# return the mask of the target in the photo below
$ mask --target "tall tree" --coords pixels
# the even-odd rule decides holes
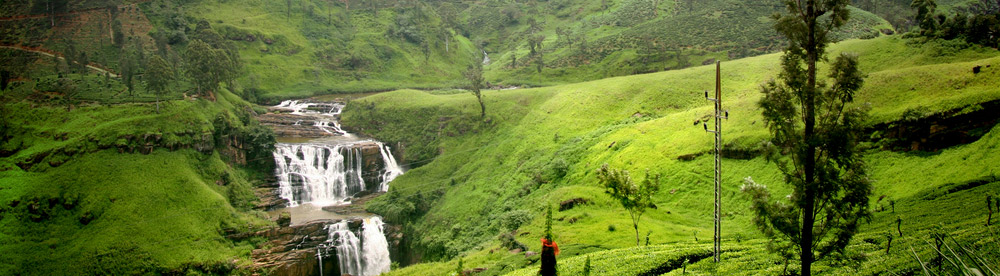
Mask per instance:
[[[938,23],[935,14],[937,5],[934,0],[913,0],[910,6],[916,10],[915,20],[922,31],[922,34],[926,35],[933,34],[936,30]]]
[[[146,76],[148,89],[153,91],[156,96],[156,109],[159,114],[159,104],[160,96],[166,93],[168,90],[170,82],[174,80],[175,76],[171,66],[167,61],[158,55],[154,55],[148,62]]]
[[[63,57],[66,62],[70,73],[81,73],[83,72],[78,72],[79,66],[77,66],[77,60],[79,53],[76,48],[75,43],[72,42],[64,38],[63,43],[66,46],[64,50]]]
[[[660,175],[655,175],[651,176],[647,171],[645,179],[637,185],[631,178],[627,170],[620,170],[610,169],[606,163],[597,171],[597,176],[601,186],[605,188],[605,192],[618,201],[628,212],[632,221],[636,237],[636,246],[640,245],[638,226],[639,221],[647,208],[651,208],[655,207],[652,201],[652,196],[660,190]]]
[[[466,71],[463,74],[469,83],[469,88],[476,97],[481,108],[481,118],[485,118],[485,106],[481,91],[484,86],[485,81],[482,72],[482,62],[476,61],[472,66],[468,67]]]
[[[781,248],[798,249],[802,275],[811,275],[811,266],[814,261],[835,252],[842,251],[857,231],[860,219],[869,217],[868,202],[871,192],[871,185],[865,171],[860,152],[856,147],[862,122],[866,114],[863,108],[849,106],[853,101],[855,92],[863,85],[863,76],[858,67],[857,56],[842,54],[833,62],[830,76],[833,85],[828,87],[817,79],[817,63],[826,60],[825,52],[831,31],[843,25],[848,19],[847,0],[785,0],[788,13],[775,15],[775,29],[790,41],[782,60],[782,71],[776,80],[770,80],[762,86],[763,97],[758,104],[763,110],[762,114],[771,135],[771,146],[768,156],[784,174],[786,183],[793,189],[788,204],[772,199],[766,188],[749,179],[743,189],[751,198],[756,215],[754,222],[772,241],[772,249]]]
[[[198,87],[199,94],[210,96],[209,91],[216,91],[220,82],[230,82],[238,76],[239,68],[239,62],[235,60],[233,56],[229,54],[224,50],[214,48],[207,43],[197,39],[190,42],[185,56],[187,67],[186,73],[195,83]]]

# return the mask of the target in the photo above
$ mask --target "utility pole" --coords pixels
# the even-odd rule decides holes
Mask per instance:
[[[715,121],[714,130],[708,130],[707,124],[703,123],[706,132],[714,133],[715,137],[715,145],[714,149],[715,167],[714,181],[715,193],[714,234],[714,243],[713,252],[714,260],[717,264],[720,260],[721,238],[721,227],[720,223],[721,209],[721,135],[721,119],[728,119],[728,111],[723,110],[721,104],[721,62],[716,61],[716,83],[715,98],[710,98],[707,91],[705,91],[705,99],[715,102],[714,111],[714,116]]]

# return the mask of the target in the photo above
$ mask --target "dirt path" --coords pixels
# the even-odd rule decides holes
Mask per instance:
[[[65,60],[62,54],[57,52],[39,47],[30,47],[18,45],[0,45],[0,48],[12,49],[31,52],[39,54],[50,57],[56,57],[60,59]],[[102,74],[108,74],[112,77],[117,78],[121,76],[104,67],[98,64],[94,63],[90,63],[86,65],[86,67]]]

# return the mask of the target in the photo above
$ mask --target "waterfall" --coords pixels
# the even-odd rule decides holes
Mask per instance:
[[[291,207],[304,203],[325,206],[347,202],[356,194],[372,189],[381,192],[387,192],[391,181],[404,172],[393,156],[390,148],[381,142],[363,141],[354,143],[332,145],[312,144],[276,144],[274,153],[280,197],[288,200]],[[377,180],[378,186],[374,186],[377,182],[367,183],[363,177],[365,160],[361,145],[372,145],[378,148],[383,166],[377,179],[369,178],[370,182]]]
[[[335,121],[329,122],[331,121],[315,121],[314,126],[328,133],[342,135],[346,134],[346,132],[342,130],[339,124]]]
[[[317,250],[317,254],[319,269],[319,275],[324,275],[323,272],[323,256],[322,249],[318,247]]]
[[[331,116],[340,115],[342,110],[345,105],[340,103],[331,103],[313,102],[294,100],[287,100],[280,103],[280,104],[273,107],[276,108],[291,111],[291,114],[301,115],[310,114],[315,114]]]
[[[483,52],[484,58],[482,62],[483,65],[488,65],[490,62],[491,61],[488,55],[484,50]]]
[[[286,100],[272,108],[290,111],[291,114],[304,116],[315,120],[312,125],[327,133],[335,135],[343,135],[348,134],[342,130],[339,124],[334,118],[340,115],[345,105],[340,103],[306,102],[301,102],[297,100]],[[292,125],[301,125],[302,120],[298,120]]]
[[[389,271],[391,266],[391,261],[389,257],[388,244],[384,234],[384,224],[379,217],[375,216],[365,220],[362,227],[363,237],[363,254],[365,262],[364,270],[362,275],[378,275]]]
[[[380,153],[382,157],[385,167],[381,176],[381,182],[379,188],[379,192],[387,192],[389,187],[388,186],[389,182],[390,182],[403,173],[402,169],[397,163],[395,159],[392,155],[391,151],[389,147],[380,142],[379,143]]]
[[[360,240],[357,234],[349,229],[347,219],[328,226],[328,248],[335,248],[337,255],[341,275],[372,276],[381,274],[389,271],[391,266],[388,249],[388,244],[383,231],[384,224],[378,216],[368,218],[363,221]]]
[[[281,197],[289,200],[290,206],[296,206],[301,203],[312,203],[318,205],[330,205],[344,202],[357,193],[365,190],[365,184],[362,178],[362,155],[359,148],[342,145],[284,144],[279,143],[275,147],[274,155],[277,167],[277,176],[279,183],[279,192]]]
[[[346,274],[362,276],[363,268],[361,254],[361,241],[348,227],[348,222],[345,220],[338,223],[330,225],[328,229],[329,234],[327,242],[330,243],[330,246],[336,249],[341,275]]]

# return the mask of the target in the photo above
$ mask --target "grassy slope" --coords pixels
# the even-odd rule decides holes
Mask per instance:
[[[0,255],[0,274],[127,274],[178,268],[183,264],[218,264],[222,267],[248,263],[253,243],[225,240],[223,230],[240,230],[267,225],[266,221],[244,211],[253,199],[248,171],[228,165],[217,152],[202,153],[190,148],[207,132],[211,144],[212,120],[219,115],[233,119],[248,104],[229,92],[220,92],[218,101],[173,101],[163,104],[161,113],[156,113],[153,104],[130,104],[80,107],[68,112],[62,107],[21,101],[5,103],[3,120],[19,127],[13,129],[15,139],[4,142],[5,150],[20,146],[21,150],[0,160],[0,251],[17,253]],[[160,134],[163,145],[171,144],[180,149],[175,151],[159,148],[148,154],[119,152],[135,145],[129,137]],[[41,153],[49,154],[28,170],[24,170],[14,164]]]
[[[566,5],[562,10],[587,12],[551,12],[525,15],[543,23],[541,34],[547,38],[542,46],[546,67],[540,74],[531,62],[527,42],[528,27],[524,19],[508,27],[515,34],[505,39],[495,39],[488,35],[484,39],[503,40],[492,44],[487,49],[500,52],[493,56],[493,64],[488,67],[487,78],[496,83],[537,86],[571,83],[610,77],[684,68],[712,59],[726,60],[775,52],[781,49],[782,41],[772,29],[771,14],[782,10],[778,5],[725,0],[697,1],[690,8],[680,1],[659,1],[660,12],[654,17],[645,18],[637,23],[624,25],[612,23],[620,20],[635,19],[625,15],[630,8],[629,3],[645,2],[641,0],[615,1],[607,11],[600,10],[599,3],[591,2],[568,4],[558,1],[540,5],[547,7]],[[881,29],[892,29],[888,22],[866,11],[852,8],[852,21],[834,36],[840,39],[858,38],[871,35]],[[555,29],[571,30],[570,38],[559,38]],[[517,55],[518,65],[512,69],[510,65],[512,55]],[[581,39],[587,41],[587,50],[580,50]],[[678,61],[676,50],[685,57]]]
[[[390,197],[397,193],[395,200],[420,192],[422,198],[440,197],[410,229],[417,229],[415,245],[429,256],[467,254],[466,267],[487,266],[497,273],[513,268],[508,253],[485,253],[499,244],[492,240],[502,228],[502,213],[522,208],[535,216],[519,229],[518,239],[537,252],[544,206],[577,197],[592,199],[591,204],[554,214],[556,239],[562,246],[587,245],[616,248],[628,246],[636,241],[625,212],[598,187],[593,173],[602,163],[632,171],[637,179],[645,169],[664,175],[663,190],[653,199],[660,208],[645,215],[639,229],[644,237],[648,230],[653,244],[711,240],[711,191],[704,188],[711,182],[712,157],[704,155],[691,161],[678,161],[677,156],[709,151],[712,139],[693,123],[711,112],[699,91],[712,89],[714,68],[705,67],[536,89],[486,92],[489,125],[461,128],[476,123],[443,119],[476,116],[475,99],[468,94],[434,95],[410,90],[373,96],[351,105],[344,115],[345,122],[388,141],[405,141],[407,130],[426,129],[420,133],[440,155],[425,166],[412,170],[394,182]],[[897,120],[908,109],[922,108],[934,112],[1000,98],[995,70],[973,76],[972,65],[1000,66],[995,50],[957,50],[941,44],[911,44],[894,36],[866,41],[849,41],[835,45],[831,50],[857,52],[869,77],[858,98],[873,105],[873,122]],[[907,197],[922,190],[991,174],[983,165],[996,162],[996,130],[980,141],[929,156],[874,151],[869,157],[877,194],[921,204],[925,201]],[[767,137],[755,105],[759,83],[776,73],[778,56],[773,54],[723,63],[723,85],[731,119],[725,122],[724,142],[730,147],[754,148]],[[723,160],[724,194],[727,211],[723,221],[724,240],[760,237],[750,223],[747,200],[737,192],[742,178],[749,176],[783,194],[777,171],[763,159]],[[423,264],[398,271],[402,274],[441,273],[441,268],[454,268],[454,259],[449,263]],[[557,159],[568,161],[568,173],[562,178],[550,176]],[[922,221],[914,211],[908,227],[923,228],[939,219]],[[933,169],[930,164],[968,164],[964,170]],[[872,225],[885,225],[896,219],[880,213]],[[967,223],[974,215],[968,212],[957,215],[956,223]],[[913,266],[901,253],[892,255],[902,265]],[[714,268],[738,272],[741,267],[731,266]],[[764,252],[733,254],[759,257]],[[411,158],[405,162],[429,162]],[[614,225],[617,231],[609,233],[609,225]],[[943,205],[959,204],[957,199]],[[935,213],[938,219],[948,214]]]
[[[296,0],[290,8],[282,1],[235,0],[229,1],[194,1],[174,0],[105,2],[84,0],[72,2],[67,8],[73,15],[62,18],[56,28],[51,28],[47,18],[8,21],[2,43],[38,46],[59,52],[68,51],[67,41],[88,54],[91,62],[119,71],[120,55],[108,32],[113,22],[122,22],[122,33],[142,42],[146,51],[152,53],[156,51],[151,32],[161,32],[172,38],[177,31],[193,38],[196,21],[207,20],[220,33],[239,47],[247,74],[238,80],[239,88],[261,89],[261,102],[326,94],[392,90],[402,88],[430,89],[465,86],[461,73],[467,66],[482,59],[479,47],[486,49],[493,61],[486,69],[487,80],[496,84],[553,85],[686,67],[710,59],[723,60],[772,52],[779,48],[767,16],[778,10],[775,5],[748,4],[732,0],[699,1],[689,9],[674,1],[632,0],[610,1],[606,10],[596,1],[549,1],[526,3],[493,0],[470,3],[453,3],[456,15],[445,20],[441,2],[415,1],[392,4],[384,1],[375,13],[368,2],[354,1],[349,12],[341,1]],[[546,68],[537,74],[528,53],[529,17],[539,22],[540,34],[546,37],[542,46]],[[855,20],[842,37],[860,37],[887,26],[884,20],[863,11],[855,10]],[[12,16],[44,12],[24,1],[0,4],[0,14]],[[165,58],[172,62],[181,60],[187,42],[174,43]],[[122,12],[114,16],[105,10],[86,10],[90,8],[121,6]],[[507,20],[500,10],[516,10],[516,18]],[[520,59],[516,68],[507,68],[513,55]],[[589,50],[582,52],[576,43],[585,39]],[[400,29],[408,29],[417,39],[408,39]],[[680,50],[686,62],[675,60],[676,50]],[[572,34],[568,37],[558,37],[557,28]],[[34,69],[48,72],[52,67],[44,65]],[[654,12],[648,11],[652,2],[659,3]],[[186,26],[172,26],[178,18]],[[420,40],[427,41],[427,57]]]
[[[376,13],[357,5],[348,12],[340,2],[320,1],[297,1],[292,6],[291,17],[286,18],[286,2],[238,0],[221,2],[201,1],[184,9],[193,17],[208,19],[225,37],[227,32],[237,37],[251,34],[261,38],[253,42],[237,41],[249,75],[255,75],[259,86],[271,97],[283,98],[312,96],[320,93],[382,91],[404,87],[421,88],[436,88],[457,86],[462,79],[460,73],[479,56],[469,40],[453,33],[447,52],[443,39],[434,39],[432,30],[440,26],[440,19],[428,8],[382,8]],[[419,44],[395,35],[391,32],[400,16],[405,13],[415,18],[422,36],[429,41],[430,55],[426,60]],[[354,68],[344,65],[351,56],[357,56],[369,64]],[[275,44],[265,44],[263,38],[274,40]]]
[[[429,88],[460,87],[465,85],[461,72],[470,64],[481,59],[476,40],[491,56],[492,63],[486,67],[487,81],[499,84],[553,85],[689,66],[671,58],[679,46],[689,64],[696,65],[707,59],[720,60],[771,52],[777,49],[767,16],[778,10],[768,5],[747,5],[728,0],[699,1],[691,11],[680,11],[675,1],[661,1],[655,16],[638,18],[627,11],[636,8],[631,5],[649,0],[612,1],[607,11],[601,10],[598,2],[538,2],[536,6],[489,1],[455,5],[459,14],[455,28],[442,18],[440,3],[409,2],[400,7],[379,7],[377,14],[366,4],[354,3],[349,11],[339,2],[305,1],[292,3],[291,17],[287,18],[285,2],[239,0],[221,2],[201,1],[182,8],[193,20],[206,19],[226,37],[257,36],[256,41],[233,41],[238,45],[250,76],[239,81],[246,87],[257,85],[270,98],[306,97],[326,93],[380,91],[402,88]],[[841,36],[845,38],[869,35],[875,30],[892,27],[875,15],[854,9],[855,19]],[[531,64],[526,41],[530,35],[528,17],[540,22],[540,34],[546,37],[542,45],[546,67],[540,75]],[[418,36],[427,41],[430,56],[425,59],[421,43],[407,39],[393,31],[406,25],[400,21],[415,24]],[[155,5],[143,5],[156,26],[164,26],[164,18],[155,15],[163,12]],[[518,19],[506,19],[497,11],[508,6],[520,12]],[[641,52],[649,41],[666,48],[647,54]],[[584,38],[590,43],[588,53],[581,53],[574,42]],[[559,39],[557,28],[573,32],[575,36]],[[520,61],[515,69],[508,68],[512,55],[517,55]],[[352,58],[360,59],[364,65],[356,66],[347,65]],[[450,51],[446,51],[444,35],[450,36]],[[696,32],[688,32],[705,26],[715,26]],[[275,42],[266,45],[265,38]],[[626,20],[628,24],[613,23]]]

